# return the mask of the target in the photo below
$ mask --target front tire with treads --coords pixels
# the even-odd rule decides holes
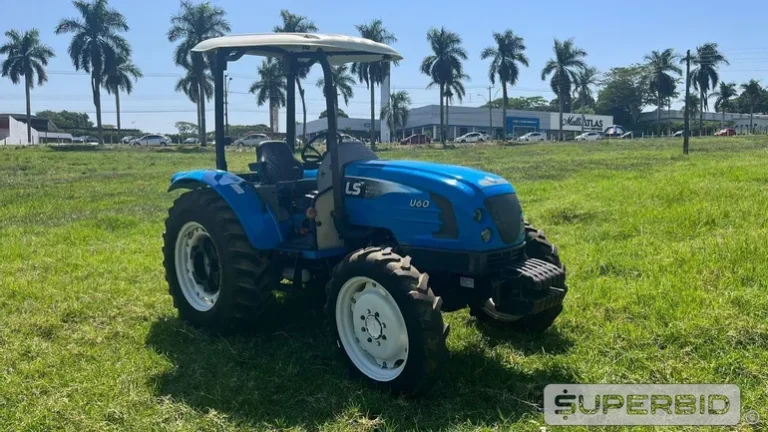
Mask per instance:
[[[181,318],[193,325],[222,333],[229,333],[254,327],[259,317],[273,298],[272,293],[277,281],[268,255],[255,250],[250,244],[239,220],[226,202],[213,189],[198,189],[180,195],[170,209],[165,228],[163,249],[166,278],[171,296]]]
[[[372,384],[399,394],[418,394],[426,391],[435,383],[441,374],[446,352],[445,339],[448,332],[441,315],[441,299],[435,296],[428,285],[428,275],[421,273],[410,264],[410,257],[401,257],[389,248],[370,247],[353,252],[337,265],[327,286],[326,312],[329,332],[336,342],[339,354],[354,376],[362,378]]]

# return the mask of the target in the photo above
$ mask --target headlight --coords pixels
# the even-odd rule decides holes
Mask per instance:
[[[473,215],[473,219],[477,222],[481,222],[483,216],[483,212],[482,209],[478,208],[479,209],[476,209]]]
[[[488,243],[491,239],[492,233],[490,229],[488,227],[481,232],[481,237],[484,242]]]

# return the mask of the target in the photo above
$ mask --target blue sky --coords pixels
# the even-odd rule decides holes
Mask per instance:
[[[485,102],[478,94],[488,95],[487,62],[479,59],[481,49],[492,44],[491,32],[511,29],[526,40],[531,67],[523,70],[518,84],[510,92],[511,96],[553,96],[540,77],[541,68],[551,55],[553,38],[575,38],[575,44],[589,52],[587,62],[604,72],[611,67],[639,62],[651,50],[671,47],[680,52],[707,41],[718,42],[732,65],[722,70],[723,79],[740,83],[754,77],[768,84],[768,41],[760,37],[768,12],[768,1],[746,0],[731,4],[711,1],[579,1],[487,1],[437,2],[394,0],[383,2],[292,0],[273,2],[249,0],[213,0],[214,4],[226,9],[233,33],[268,32],[279,22],[279,9],[309,16],[324,33],[357,34],[353,25],[379,18],[400,40],[394,45],[406,58],[393,73],[392,88],[409,90],[414,107],[438,102],[437,91],[424,89],[429,80],[418,72],[418,66],[429,49],[424,35],[430,26],[443,26],[460,34],[469,55],[465,70],[471,76],[464,105],[475,106]],[[123,127],[139,127],[145,131],[171,133],[177,120],[195,121],[195,107],[184,95],[174,92],[175,81],[182,72],[172,62],[173,45],[166,38],[170,17],[177,12],[179,3],[173,0],[112,0],[111,4],[125,15],[132,30],[125,35],[133,46],[135,62],[147,76],[136,84],[134,94],[122,97]],[[95,120],[87,75],[75,73],[67,52],[70,36],[54,34],[53,29],[62,17],[75,17],[75,10],[67,0],[26,0],[4,2],[0,19],[0,30],[39,28],[43,42],[53,47],[57,54],[49,67],[49,83],[32,91],[33,112],[45,109],[85,111]],[[231,65],[230,124],[268,123],[267,107],[258,107],[248,89],[255,78],[259,59],[250,57]],[[24,112],[24,90],[3,77],[0,81],[0,112]],[[314,84],[320,72],[317,66],[306,83],[308,119],[315,119],[324,108],[321,92]],[[358,85],[354,98],[344,110],[352,116],[369,117],[368,92],[364,85]],[[115,124],[114,97],[103,95],[104,123]],[[286,125],[281,110],[281,130]],[[208,113],[208,122],[212,125],[213,113]]]

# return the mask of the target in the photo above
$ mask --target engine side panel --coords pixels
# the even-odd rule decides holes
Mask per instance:
[[[525,239],[522,227],[516,227],[520,234],[517,239],[504,241],[491,213],[484,203],[487,198],[499,195],[513,195],[515,191],[511,184],[499,176],[468,168],[408,161],[366,161],[352,163],[346,167],[344,185],[345,208],[352,224],[385,228],[392,232],[400,245],[427,249],[465,251],[484,251],[504,249],[521,245]],[[522,226],[522,212],[505,220]],[[492,233],[490,241],[485,242],[480,233],[485,229],[490,229]],[[478,222],[474,218],[476,209],[481,209],[481,218]]]
[[[258,194],[254,186],[237,176],[227,172],[218,170],[195,170],[197,171],[181,172],[173,175],[169,191],[177,189],[195,189],[209,187],[216,191],[228,204],[240,221],[251,244],[255,248],[261,250],[269,250],[278,247],[283,241],[283,233],[275,215]]]

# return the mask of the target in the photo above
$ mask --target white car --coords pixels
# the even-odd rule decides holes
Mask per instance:
[[[122,143],[120,144],[127,144],[131,142],[134,138],[133,136],[126,136],[122,138],[120,142]]]
[[[159,135],[146,135],[132,141],[131,142],[132,145],[141,146],[166,146],[170,143],[169,139],[163,136]]]
[[[546,137],[544,133],[540,132],[531,132],[521,136],[518,140],[518,141],[523,142],[532,142],[545,141]]]
[[[600,133],[596,132],[587,132],[582,134],[575,137],[576,142],[577,141],[595,141],[600,140],[602,139],[602,135]]]
[[[454,142],[459,143],[465,143],[482,142],[489,141],[489,137],[485,134],[480,132],[470,132],[455,139]]]
[[[251,134],[237,140],[233,144],[239,147],[247,146],[254,147],[260,144],[265,141],[271,140],[271,138],[265,134]]]
[[[189,137],[191,138],[186,138],[183,142],[183,144],[198,144],[198,138],[194,137]]]

